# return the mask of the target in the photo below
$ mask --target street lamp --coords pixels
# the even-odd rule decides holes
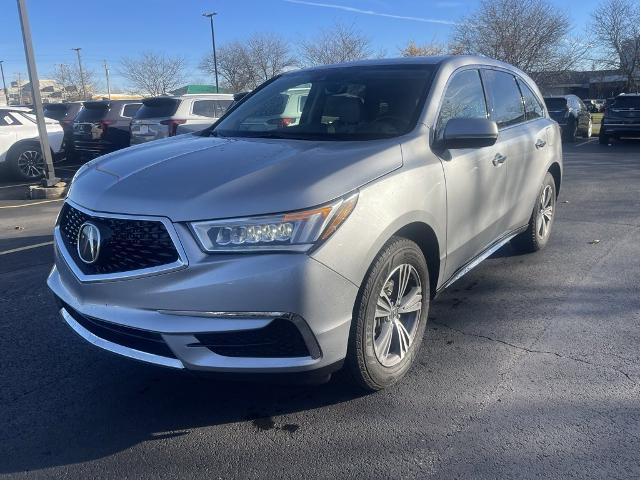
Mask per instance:
[[[82,66],[80,52],[81,48],[72,48],[72,50],[76,51],[77,55],[81,84],[82,90],[83,100],[87,100],[85,83],[84,74]]]
[[[218,73],[217,68],[217,62],[215,42],[214,26],[213,17],[217,15],[217,12],[212,12],[208,13],[203,13],[202,15],[209,18],[210,20],[212,43],[214,66],[215,79],[216,93],[219,93]]]

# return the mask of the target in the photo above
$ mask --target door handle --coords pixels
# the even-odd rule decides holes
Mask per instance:
[[[543,139],[538,139],[535,144],[536,149],[538,149],[542,148],[546,145],[546,141],[542,140]]]
[[[492,162],[494,166],[498,166],[504,164],[507,159],[507,157],[499,153],[497,153],[493,159]]]

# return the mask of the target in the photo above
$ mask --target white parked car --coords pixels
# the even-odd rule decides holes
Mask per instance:
[[[28,108],[20,107],[0,107],[0,165],[6,173],[15,178],[27,181],[37,180],[43,176],[44,170],[44,162],[39,142],[37,125],[35,117]],[[58,121],[46,118],[46,126],[50,145],[54,158],[61,154],[64,134],[63,130]]]
[[[196,131],[202,130],[211,125],[226,112],[227,108],[233,103],[233,94],[189,94],[184,96],[168,97],[156,97],[143,99],[141,108],[137,111],[131,123],[131,144],[138,144],[153,140]]]

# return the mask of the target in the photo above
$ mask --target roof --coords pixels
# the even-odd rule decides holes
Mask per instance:
[[[200,94],[233,93],[225,88],[220,88],[217,93],[215,85],[203,84],[189,84],[169,92],[172,96],[179,96],[193,94]]]

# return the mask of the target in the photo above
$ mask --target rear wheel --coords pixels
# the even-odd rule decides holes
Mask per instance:
[[[599,136],[599,144],[606,145],[608,145],[610,142],[610,136],[606,134],[602,133],[600,133]]]
[[[7,160],[9,170],[12,175],[19,180],[30,181],[38,180],[44,176],[45,170],[44,160],[39,145],[34,143],[24,143],[13,148],[9,153]]]
[[[403,377],[412,365],[420,346],[426,325],[430,296],[429,275],[424,255],[418,246],[410,240],[394,236],[385,246],[375,259],[364,281],[354,310],[347,357],[347,364],[356,382],[365,389],[373,391],[382,389],[395,383]]]
[[[577,123],[575,119],[572,117],[568,120],[563,132],[564,141],[572,143],[576,141],[578,132]]]
[[[545,247],[549,240],[555,216],[556,206],[556,187],[554,178],[548,171],[542,185],[529,222],[527,230],[515,237],[511,242],[514,248],[520,251],[528,253],[534,252],[540,250]]]

